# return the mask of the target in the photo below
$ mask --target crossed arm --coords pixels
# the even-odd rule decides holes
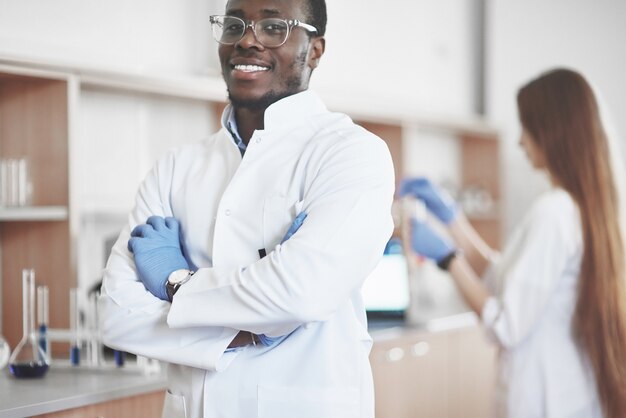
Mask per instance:
[[[131,237],[128,242],[128,249],[133,255],[139,278],[149,292],[159,299],[171,302],[166,291],[166,284],[171,273],[181,269],[191,270],[190,264],[184,256],[183,245],[183,232],[177,219],[173,217],[162,217],[153,215],[148,218],[146,222],[135,227],[131,232]],[[257,335],[241,330],[231,342],[227,348],[231,348],[260,343],[264,345],[271,345],[276,340],[263,335]],[[293,236],[301,226],[307,216],[306,212],[301,212],[294,220],[282,239],[281,244]]]

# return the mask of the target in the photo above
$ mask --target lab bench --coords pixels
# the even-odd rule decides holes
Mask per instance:
[[[453,417],[464,416],[485,416],[489,407],[494,369],[494,349],[489,345],[474,313],[456,310],[440,317],[436,315],[423,323],[409,324],[398,321],[370,321],[369,331],[374,341],[370,359],[374,376],[377,418],[393,417],[398,418],[421,416]],[[136,370],[113,369],[101,370],[52,366],[43,379],[15,379],[6,368],[0,372],[0,418],[30,417],[42,415],[47,418],[98,416],[160,416],[166,382],[165,373],[145,374]],[[465,415],[469,411],[477,412]]]
[[[45,417],[117,416],[160,416],[166,382],[165,373],[145,374],[139,371],[122,369],[100,370],[67,367],[57,368],[53,366],[43,378],[35,379],[15,379],[6,368],[0,372],[0,418],[17,418],[37,416],[44,414]],[[135,415],[131,412],[134,408],[139,413]],[[120,413],[114,411],[125,411]]]

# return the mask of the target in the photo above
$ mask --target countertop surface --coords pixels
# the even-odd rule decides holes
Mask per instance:
[[[63,410],[147,393],[164,389],[167,385],[164,373],[150,374],[145,374],[137,370],[112,369],[97,370],[65,367],[57,368],[53,365],[43,378],[29,379],[17,379],[10,374],[8,367],[0,371],[0,418],[24,417]]]
[[[0,418],[24,417],[75,408],[97,403],[163,390],[166,386],[165,373],[145,374],[135,368],[116,369],[112,367],[107,369],[57,367],[53,365],[42,379],[16,379],[8,372],[8,367],[0,371]],[[418,304],[414,304],[407,313],[407,320],[370,320],[368,329],[375,343],[394,339],[411,332],[443,332],[475,325],[479,323],[478,317],[470,310],[451,289],[438,284],[434,288],[422,293]]]

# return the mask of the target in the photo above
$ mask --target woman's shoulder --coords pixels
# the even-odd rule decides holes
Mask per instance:
[[[562,218],[565,216],[572,216],[577,215],[578,209],[576,203],[568,192],[561,188],[554,187],[541,195],[534,203],[531,208],[530,212],[535,215]]]
[[[528,221],[534,228],[545,229],[545,234],[549,231],[560,231],[559,235],[565,234],[570,240],[579,235],[580,229],[580,218],[578,206],[569,193],[562,188],[554,187],[540,196],[533,204],[528,214]]]

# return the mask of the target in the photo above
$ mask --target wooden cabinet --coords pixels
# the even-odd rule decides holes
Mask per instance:
[[[216,129],[216,109],[222,108],[226,97],[223,82],[217,77],[163,77],[121,73],[100,68],[82,68],[34,59],[18,60],[0,55],[0,158],[25,158],[29,160],[33,185],[32,207],[0,208],[1,287],[1,331],[13,348],[21,338],[21,268],[35,268],[37,284],[50,288],[50,327],[66,329],[69,325],[69,288],[89,288],[98,280],[105,258],[105,241],[120,230],[133,202],[136,188],[155,160],[174,146],[205,137]],[[67,353],[66,347],[53,345],[53,351]],[[98,228],[97,222],[107,224],[105,233]]]
[[[38,418],[116,418],[122,417],[145,418],[151,418],[160,417],[163,405],[164,397],[164,390],[156,392],[119,399],[67,410],[51,413],[39,415],[35,416]]]
[[[21,269],[26,268],[35,268],[37,284],[49,286],[51,300],[55,308],[50,315],[50,326],[67,328],[69,299],[68,289],[76,284],[72,260],[71,233],[68,215],[69,195],[68,145],[69,139],[69,77],[59,73],[21,70],[0,67],[0,158],[26,158],[29,162],[32,185],[32,207],[12,207],[0,208],[1,281],[2,287],[2,331],[12,348],[16,346],[22,334],[22,290]]]
[[[422,417],[443,418],[484,417],[488,416],[492,404],[495,363],[495,349],[488,345],[481,329],[477,325],[453,330],[437,332],[417,331],[406,328],[393,337],[382,340],[376,339],[370,355],[375,385],[376,418],[407,418]]]
[[[494,248],[499,249],[502,243],[502,219],[500,211],[501,206],[500,179],[500,145],[497,132],[487,127],[483,127],[479,129],[465,129],[457,131],[461,149],[461,189],[467,192],[464,210],[469,220],[486,242]]]
[[[215,109],[223,106],[225,95],[222,81],[216,79],[162,78],[118,73],[97,69],[69,67],[32,60],[21,62],[0,56],[0,158],[28,158],[33,186],[32,205],[27,207],[0,207],[0,258],[1,332],[14,349],[22,335],[22,299],[21,269],[35,268],[37,284],[49,286],[49,327],[63,329],[69,328],[69,289],[78,286],[86,300],[86,290],[99,280],[105,257],[105,240],[121,231],[127,212],[131,209],[137,186],[156,159],[174,146],[205,137],[215,130]],[[66,343],[52,343],[53,356],[67,356]],[[99,229],[101,219],[107,230]]]

